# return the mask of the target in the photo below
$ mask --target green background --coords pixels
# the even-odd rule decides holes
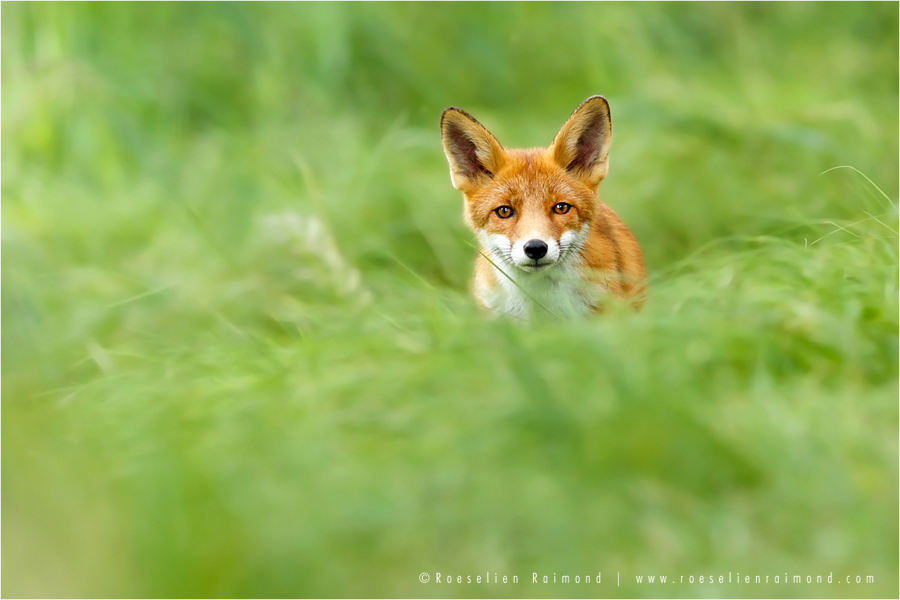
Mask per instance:
[[[892,3],[615,4],[2,4],[2,524],[4,596],[898,596],[898,4]],[[637,314],[615,307],[603,316],[577,321],[523,323],[483,319],[466,292],[475,253],[440,145],[440,111],[454,104],[473,114],[508,147],[547,145],[574,107],[594,93],[611,103],[614,133],[610,173],[600,192],[642,243],[650,277],[648,306]],[[635,584],[635,575],[717,576],[874,575],[873,584]],[[603,584],[438,585],[435,575],[594,575],[600,570]]]

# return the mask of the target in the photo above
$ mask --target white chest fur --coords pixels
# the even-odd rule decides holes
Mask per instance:
[[[530,273],[514,268],[504,268],[502,272],[494,266],[494,275],[499,285],[488,286],[484,282],[476,281],[476,294],[491,309],[517,317],[526,319],[532,316],[546,316],[565,317],[589,314],[603,293],[602,287],[589,281],[581,261],[573,257],[565,262],[554,265],[546,270]]]

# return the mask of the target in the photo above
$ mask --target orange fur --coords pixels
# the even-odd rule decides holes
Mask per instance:
[[[597,199],[597,187],[607,172],[611,125],[607,101],[598,95],[587,99],[568,119],[548,149],[507,150],[474,118],[457,108],[448,108],[441,117],[442,139],[454,186],[463,192],[465,221],[479,237],[482,255],[476,260],[475,296],[481,306],[527,318],[541,305],[553,314],[575,314],[601,310],[604,294],[631,301],[639,309],[645,300],[645,273],[641,250],[633,235],[612,210]]]

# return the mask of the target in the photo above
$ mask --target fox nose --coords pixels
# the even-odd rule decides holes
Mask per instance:
[[[525,243],[523,249],[525,254],[530,258],[536,260],[543,258],[547,253],[548,249],[547,245],[543,240],[533,239]]]

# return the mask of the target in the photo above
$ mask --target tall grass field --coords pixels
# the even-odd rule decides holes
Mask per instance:
[[[894,3],[259,3],[3,3],[2,11],[2,597],[898,597],[898,5]],[[638,313],[617,305],[591,319],[490,319],[477,310],[468,289],[476,251],[440,144],[439,115],[450,105],[470,111],[508,147],[546,146],[577,104],[596,93],[610,100],[613,128],[609,175],[599,192],[640,240],[649,273],[648,305]]]

